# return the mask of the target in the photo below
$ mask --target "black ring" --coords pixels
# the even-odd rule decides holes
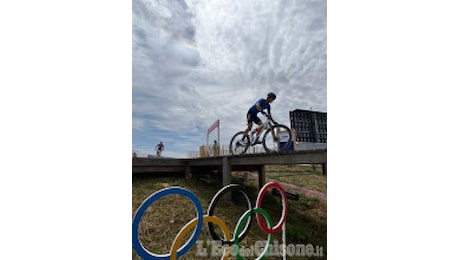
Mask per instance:
[[[253,207],[245,189],[241,185],[237,184],[229,184],[220,189],[214,196],[211,201],[209,207],[208,205],[208,210],[207,215],[211,217],[213,213],[218,201],[226,192],[231,191],[237,191],[243,194],[247,201],[249,206],[249,210],[253,211]],[[221,240],[222,244],[233,245],[234,241],[234,237],[229,241],[225,241],[221,238],[215,233],[213,224],[209,222],[208,225],[209,232],[214,240]],[[237,238],[241,241],[248,234],[252,219],[253,214],[251,214],[244,229]]]

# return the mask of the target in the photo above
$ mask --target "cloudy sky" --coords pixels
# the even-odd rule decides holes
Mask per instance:
[[[206,143],[207,129],[219,118],[221,125],[221,144],[227,145],[233,134],[245,128],[247,109],[272,90],[278,97],[272,104],[272,114],[275,120],[290,126],[289,111],[297,109],[311,109],[327,113],[327,0],[260,0],[256,1],[236,0],[205,1],[193,0],[133,0],[132,24],[132,149],[140,155],[153,154],[155,145],[162,140],[165,144],[164,157],[187,157],[187,152],[199,150],[199,146]],[[210,138],[210,143],[218,136],[215,130]]]

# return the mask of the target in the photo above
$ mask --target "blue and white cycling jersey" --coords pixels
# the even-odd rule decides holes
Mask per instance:
[[[266,99],[261,98],[249,109],[249,113],[253,114],[257,114],[259,111],[256,106],[257,102],[259,104],[262,109],[262,110],[267,109],[268,114],[270,114],[270,104],[267,103]]]
[[[262,109],[262,110],[267,109],[268,114],[270,114],[270,106],[267,102],[266,99],[261,98],[250,108],[247,114],[247,120],[248,124],[252,122],[254,122],[258,125],[261,121],[259,117],[258,119],[257,113],[262,112],[257,109],[256,104],[258,103]]]

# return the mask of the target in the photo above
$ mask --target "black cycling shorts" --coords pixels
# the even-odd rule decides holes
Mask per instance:
[[[252,113],[249,111],[248,110],[247,116],[247,120],[248,124],[252,122],[256,122],[254,123],[258,124],[262,121],[261,120],[257,115],[257,113]]]

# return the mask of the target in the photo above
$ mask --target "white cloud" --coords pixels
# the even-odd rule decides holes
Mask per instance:
[[[243,1],[146,1],[134,0],[133,5],[133,149],[152,146],[164,136],[171,136],[169,143],[173,153],[186,155],[186,151],[196,151],[206,140],[206,129],[217,119],[222,120],[221,143],[225,144],[236,131],[244,129],[246,112],[255,101],[270,91],[277,92],[278,98],[272,105],[273,116],[280,122],[289,125],[289,111],[299,108],[326,111],[326,1]]]

